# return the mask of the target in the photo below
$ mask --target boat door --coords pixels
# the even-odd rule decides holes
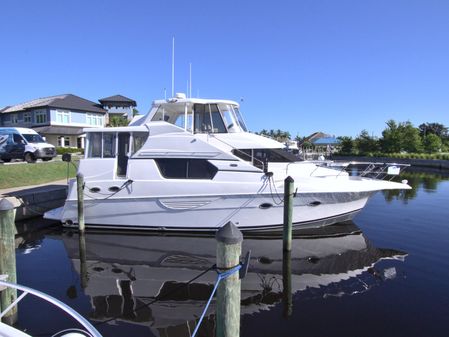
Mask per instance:
[[[116,175],[119,177],[126,177],[128,164],[130,145],[130,133],[128,132],[119,132],[118,135],[118,143],[117,164],[117,168]]]

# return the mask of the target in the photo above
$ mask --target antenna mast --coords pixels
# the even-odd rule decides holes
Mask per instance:
[[[190,76],[189,83],[189,98],[193,97],[192,96],[192,64],[190,61],[189,66],[189,78]]]
[[[175,67],[174,63],[175,51],[175,39],[173,36],[172,43],[172,97],[174,97],[174,75]]]

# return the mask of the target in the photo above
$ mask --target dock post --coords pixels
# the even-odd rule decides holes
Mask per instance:
[[[77,203],[78,217],[79,231],[83,234],[85,229],[84,214],[84,177],[82,173],[78,173],[76,177],[77,179]]]
[[[80,230],[78,234],[79,234],[79,247],[80,269],[80,274],[81,286],[83,289],[87,288],[88,282],[87,264],[86,257],[86,249],[85,232]]]
[[[20,206],[19,205],[10,200],[12,198],[2,198],[0,201],[0,275],[7,275],[6,281],[12,283],[17,283],[15,247],[15,235],[16,234],[15,219],[16,207]],[[8,288],[1,291],[0,312],[5,309],[17,299],[17,290],[15,289]],[[8,324],[13,324],[17,322],[18,316],[17,305],[3,316],[2,321]]]
[[[236,337],[240,336],[240,314],[241,292],[241,283],[238,272],[222,280],[218,287],[217,294],[216,325],[216,337]],[[217,269],[222,272],[230,269],[240,264],[240,259],[243,236],[241,232],[232,222],[229,222],[219,230],[216,235],[217,245]]]
[[[291,251],[283,251],[283,290],[282,294],[283,304],[283,315],[286,319],[292,315],[293,308],[292,299],[292,292],[291,269]]]
[[[284,181],[284,202],[283,233],[283,251],[291,251],[292,231],[292,225],[293,203],[293,199],[294,181],[292,177],[288,176]]]

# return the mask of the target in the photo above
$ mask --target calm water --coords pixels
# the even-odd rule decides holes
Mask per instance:
[[[352,223],[332,227],[324,234],[338,234],[324,236],[308,231],[294,239],[292,255],[292,281],[293,301],[289,316],[288,306],[282,300],[282,241],[278,239],[245,238],[243,251],[253,250],[248,276],[242,281],[242,307],[241,336],[448,336],[449,326],[449,179],[439,175],[414,173],[403,176],[415,187],[412,191],[393,193],[378,193]],[[189,285],[186,283],[215,262],[215,240],[211,238],[88,233],[86,240],[86,260],[80,261],[78,235],[69,231],[53,230],[17,238],[17,258],[18,282],[48,293],[60,299],[90,319],[105,336],[190,336],[212,288],[216,275],[211,271]],[[19,324],[35,335],[50,336],[57,331],[73,325],[66,318],[28,298],[19,308]],[[199,336],[214,336],[214,306],[203,323]]]

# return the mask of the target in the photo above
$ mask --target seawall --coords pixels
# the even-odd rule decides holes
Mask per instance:
[[[67,184],[57,183],[50,183],[46,185],[29,187],[23,187],[5,190],[0,190],[0,198],[9,198],[15,200],[15,204],[19,205],[16,209],[16,219],[15,217],[17,232],[19,233],[33,229],[37,229],[36,223],[32,225],[33,228],[28,228],[29,226],[24,220],[42,216],[46,211],[63,206],[67,195]]]
[[[435,160],[417,159],[413,159],[407,158],[405,159],[385,157],[369,157],[347,156],[336,156],[334,155],[331,160],[346,161],[376,162],[394,163],[403,164],[409,164],[414,167],[418,167],[435,169],[444,170],[449,170],[449,160]]]

